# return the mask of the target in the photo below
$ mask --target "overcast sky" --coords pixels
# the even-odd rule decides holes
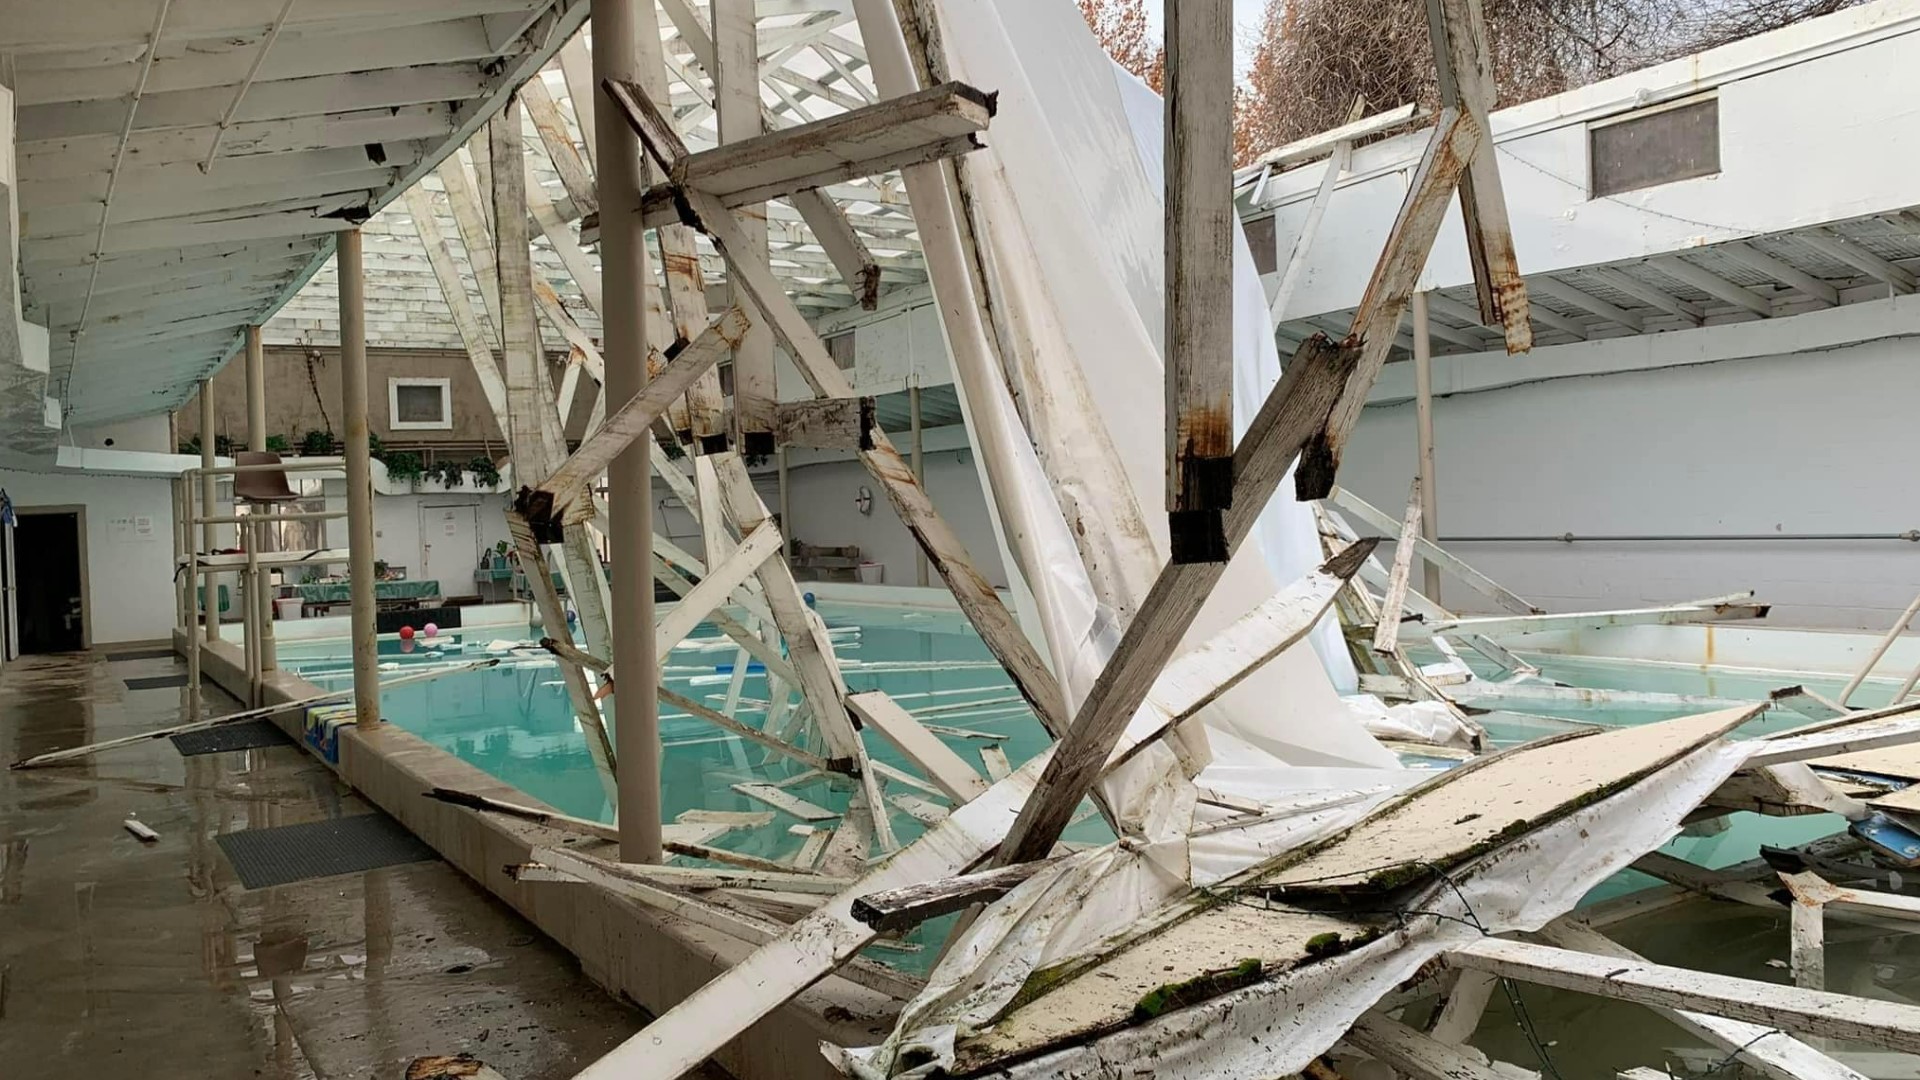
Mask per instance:
[[[1233,0],[1236,26],[1236,43],[1238,47],[1238,69],[1243,75],[1249,60],[1248,48],[1257,33],[1265,4],[1265,0]],[[1147,0],[1145,7],[1156,32],[1160,31],[1162,4],[1173,0]]]

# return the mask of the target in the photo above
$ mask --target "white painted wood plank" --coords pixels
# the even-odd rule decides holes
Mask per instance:
[[[1920,1007],[1787,986],[1487,937],[1445,953],[1443,963],[1450,967],[1479,970],[1540,985],[1665,1008],[1681,1008],[1812,1035],[1863,1041],[1909,1052],[1920,1052]]]
[[[881,734],[919,767],[944,794],[958,802],[964,802],[986,792],[988,785],[960,756],[881,691],[871,691],[848,696],[847,705],[864,723]]]
[[[799,798],[769,784],[749,783],[739,783],[731,786],[735,791],[806,821],[830,820],[842,815]]]
[[[677,644],[689,636],[711,611],[727,602],[729,596],[757,571],[762,563],[779,552],[783,542],[778,530],[770,520],[762,523],[747,536],[724,564],[714,569],[659,621],[655,630],[655,652],[660,663],[664,664]]]

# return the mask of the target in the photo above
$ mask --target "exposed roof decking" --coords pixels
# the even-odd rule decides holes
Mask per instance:
[[[49,326],[53,336],[52,394],[62,400],[69,424],[94,422],[172,409],[238,348],[244,326],[260,321],[311,276],[331,251],[331,236],[395,197],[476,128],[510,88],[533,72],[586,17],[585,0],[429,0],[399,5],[354,0],[309,6],[279,0],[78,0],[72,3],[19,5],[0,26],[0,50],[17,93],[26,317]]]

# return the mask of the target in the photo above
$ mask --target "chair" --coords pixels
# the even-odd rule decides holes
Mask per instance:
[[[290,488],[284,469],[260,470],[235,473],[233,490],[235,499],[254,505],[272,505],[297,501],[300,496]],[[235,451],[234,456],[235,466],[248,466],[281,465],[281,459],[277,453],[268,451]]]

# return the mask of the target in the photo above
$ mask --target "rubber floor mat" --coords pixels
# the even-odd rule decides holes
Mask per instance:
[[[158,647],[151,649],[109,653],[106,658],[109,661],[125,661],[176,658],[176,653],[172,648]]]
[[[169,675],[131,678],[123,680],[128,690],[137,690],[168,688],[181,688],[189,685],[186,673],[178,673]]]
[[[215,837],[245,888],[256,889],[434,859],[437,852],[387,815],[379,812],[280,827],[251,829]]]
[[[252,721],[171,736],[172,743],[183,757],[267,747],[295,745],[272,720],[261,719]]]

